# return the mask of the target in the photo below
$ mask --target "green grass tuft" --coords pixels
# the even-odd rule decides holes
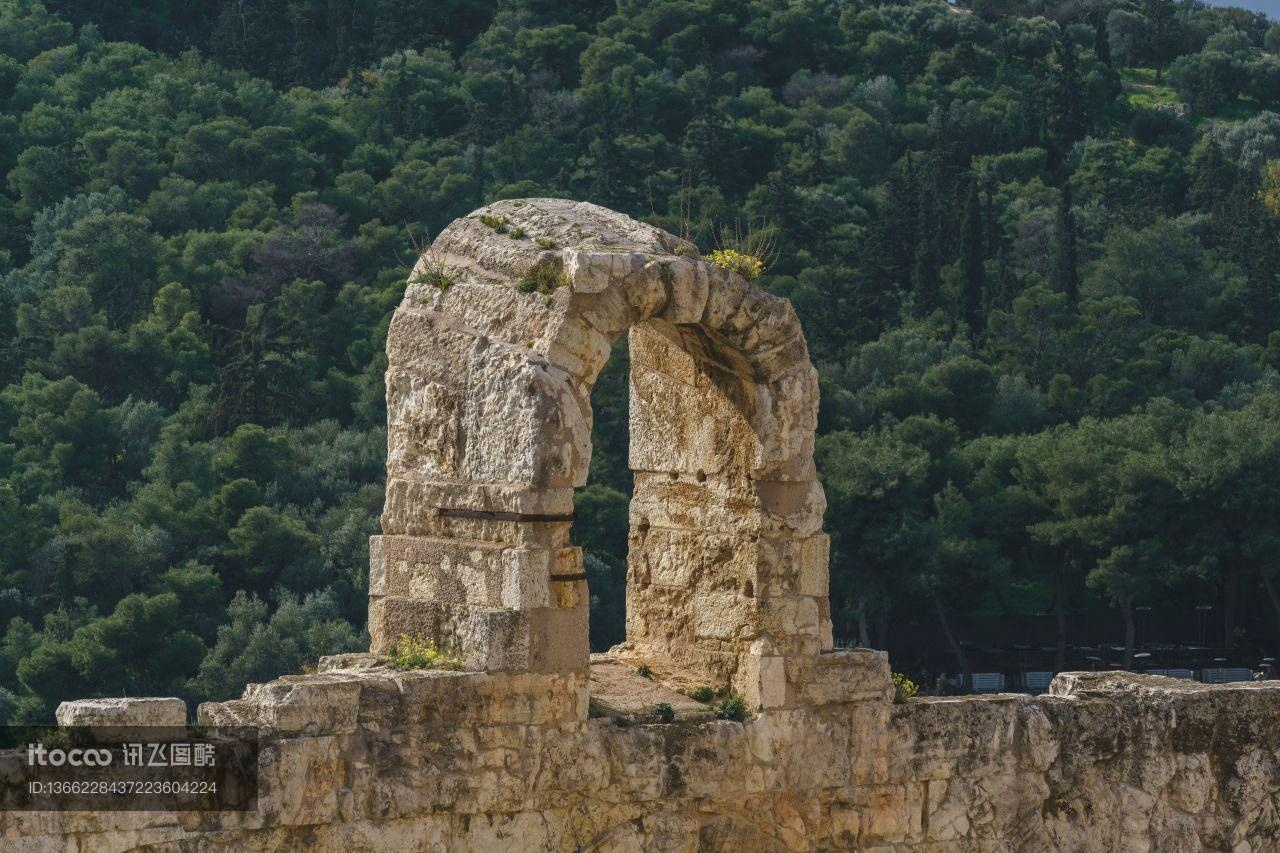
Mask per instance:
[[[545,295],[550,295],[559,287],[568,285],[568,280],[555,263],[537,263],[516,283],[515,290],[524,293],[541,293]]]

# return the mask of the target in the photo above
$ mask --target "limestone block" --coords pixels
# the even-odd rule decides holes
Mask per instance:
[[[753,316],[754,306],[762,299],[776,298],[762,293],[743,277],[713,265],[706,265],[704,269],[708,277],[708,296],[702,319],[703,324],[727,334],[739,335],[754,322]]]
[[[796,594],[825,599],[829,591],[829,536],[819,533],[805,538],[785,537],[760,541],[759,579],[757,583],[758,594],[763,597]]]
[[[527,353],[492,348],[476,355],[472,363],[470,393],[463,407],[462,424],[467,440],[461,475],[474,482],[489,483],[528,483],[538,488],[570,487],[583,477],[590,455],[590,423],[573,387],[564,374],[528,357]]]
[[[586,293],[574,292],[566,308],[567,312],[580,317],[603,337],[611,343],[630,327],[632,310],[627,298],[627,292],[622,288],[611,288],[599,293]]]
[[[461,422],[462,395],[455,389],[405,370],[391,369],[386,375],[388,418],[388,451],[387,468],[390,475],[423,480],[450,478],[457,473],[464,444]]]
[[[529,629],[531,637],[528,664],[529,671],[539,673],[562,672],[586,672],[589,654],[588,631],[588,607],[585,581],[577,581],[578,591],[578,606],[538,608],[528,612]]]
[[[767,518],[756,497],[754,483],[745,477],[707,477],[704,481],[681,475],[673,477],[669,472],[653,473],[638,470],[634,472],[632,501],[629,509],[631,530],[666,528],[733,534],[744,540],[768,534],[772,519]]]
[[[614,335],[602,333],[586,318],[576,313],[562,312],[550,322],[546,341],[541,348],[548,360],[576,378],[592,382],[611,355]]]
[[[660,316],[668,322],[678,324],[691,324],[701,320],[708,300],[709,276],[704,263],[678,257],[653,260],[646,268],[650,275],[656,275],[667,287],[668,298]]]
[[[691,364],[688,355],[680,355],[656,336],[632,332],[632,353],[629,463],[633,470],[701,472],[708,476],[736,469],[744,473],[755,468],[761,456],[759,438],[753,427],[749,393],[745,379],[704,364]]]
[[[602,291],[639,271],[649,260],[649,256],[643,253],[629,252],[605,252],[565,249],[563,253],[565,275],[576,292],[593,293]]]
[[[516,484],[455,484],[438,482],[426,483],[389,478],[381,523],[384,535],[405,534],[430,537],[490,541],[537,547],[559,547],[567,537],[571,522],[526,521],[441,516],[440,509],[476,510],[491,513],[539,516],[569,515],[572,511],[572,489],[568,487],[542,489]]]
[[[465,388],[473,351],[484,344],[475,333],[465,328],[453,317],[441,311],[401,306],[393,315],[388,332],[387,354],[389,369],[411,371],[426,380]]]
[[[186,702],[178,698],[139,697],[135,698],[109,698],[66,701],[60,704],[55,714],[59,726],[104,726],[127,727],[157,726],[174,727],[186,726],[187,721]]]
[[[794,707],[807,707],[856,702],[890,702],[894,693],[887,655],[883,652],[859,649],[828,652],[818,655],[798,655],[785,657],[786,705]]]
[[[370,597],[369,627],[372,650],[383,655],[403,636],[430,640],[442,649],[460,654],[466,668],[493,671],[526,669],[529,665],[530,643],[529,612],[493,609],[397,596]]]
[[[728,592],[709,590],[696,592],[691,596],[690,607],[693,614],[693,632],[695,637],[722,640],[731,640],[739,637],[743,627],[752,624],[752,605],[737,591]]]
[[[820,632],[820,611],[818,599],[811,596],[790,595],[772,597],[759,603],[761,627],[779,644],[781,650],[789,652],[805,650],[816,654]],[[798,648],[792,643],[801,643]]]
[[[282,826],[307,826],[328,824],[341,819],[341,806],[348,759],[345,738],[323,736],[292,740],[287,749],[265,750],[259,761],[259,809],[270,823]]]
[[[504,577],[505,549],[496,544],[400,535],[371,538],[370,565],[370,595],[396,595],[459,604],[473,604],[491,607],[500,607]]]
[[[818,533],[803,539],[786,539],[787,546],[783,550],[783,559],[795,566],[796,579],[795,592],[801,596],[827,597],[831,572],[828,567],[831,556],[831,538],[825,533]]]
[[[631,276],[624,284],[624,292],[627,302],[631,323],[635,325],[659,314],[666,305],[669,295],[668,287],[660,275],[652,274]]]
[[[635,533],[631,539],[629,563],[633,565],[637,582],[645,586],[652,585],[675,587],[684,589],[733,587],[743,592],[754,586],[762,556],[759,543],[731,534],[653,527],[641,533]]]
[[[403,636],[415,636],[434,637],[437,625],[437,618],[434,607],[423,606],[423,602],[402,596],[369,595],[368,628],[371,639],[371,651],[382,656]]]
[[[512,548],[503,552],[501,606],[522,610],[551,606],[550,579],[551,552],[546,549]]]
[[[747,655],[744,662],[744,679],[742,694],[749,707],[765,710],[784,707],[787,703],[786,659],[779,655],[765,655],[754,651]]]
[[[361,687],[358,679],[344,673],[284,676],[265,685],[249,685],[240,701],[242,706],[251,706],[254,711],[250,724],[269,727],[277,733],[318,734],[342,734],[354,732],[357,722]]]
[[[514,278],[480,282],[474,281],[469,271],[456,279],[455,285],[439,296],[433,306],[435,310],[454,318],[458,327],[477,334],[479,344],[495,343],[513,347],[524,347],[526,342],[544,340],[555,316],[542,293],[524,293],[512,288],[528,268],[523,265]]]

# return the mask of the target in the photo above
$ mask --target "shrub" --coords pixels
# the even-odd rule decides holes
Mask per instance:
[[[517,227],[512,228],[507,232],[509,237],[513,239],[520,239],[526,236],[526,231],[521,227],[517,226]]]
[[[642,664],[636,668],[636,673],[642,677],[647,679],[652,678],[652,672],[647,664]]]
[[[707,685],[700,685],[689,694],[692,699],[696,701],[706,703],[711,701],[714,697],[714,693],[711,687]]]
[[[726,698],[721,701],[716,708],[715,713],[716,717],[720,719],[731,720],[740,722],[744,720],[746,716],[746,707],[745,700],[740,695],[734,695]]]
[[[894,672],[892,675],[892,680],[895,688],[894,701],[895,704],[901,704],[913,698],[917,695],[919,690],[918,685],[903,674]]]
[[[726,226],[720,228],[716,238],[717,249],[705,257],[708,262],[737,273],[749,280],[757,278],[771,266],[778,257],[776,229],[759,225],[749,225],[744,229],[741,223],[735,222],[732,227]]]
[[[402,634],[399,641],[388,650],[387,666],[400,671],[408,670],[427,669],[456,671],[461,669],[462,663],[460,658],[448,655],[438,649],[433,642]]]
[[[669,723],[675,720],[675,713],[670,703],[662,702],[654,705],[651,710],[652,716],[656,717],[664,723]]]
[[[734,249],[722,249],[711,252],[706,258],[707,261],[723,268],[739,274],[749,280],[757,278],[764,271],[764,263],[759,259]]]
[[[543,237],[538,237],[535,241],[540,248],[547,250],[551,250],[557,248],[557,245],[555,241],[549,238]]]

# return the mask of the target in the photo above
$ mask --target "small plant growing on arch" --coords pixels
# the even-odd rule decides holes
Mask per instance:
[[[410,284],[420,284],[433,287],[441,293],[446,292],[454,283],[453,278],[447,272],[442,261],[433,253],[429,252],[423,255],[419,269],[411,280]]]
[[[517,283],[515,289],[522,293],[540,293],[549,297],[559,287],[569,285],[568,279],[555,263],[543,262],[535,263]]]
[[[722,226],[718,231],[715,250],[705,257],[708,262],[737,273],[752,281],[768,270],[776,260],[778,256],[776,230],[765,225],[750,225],[744,230],[739,222],[735,221],[732,227]]]

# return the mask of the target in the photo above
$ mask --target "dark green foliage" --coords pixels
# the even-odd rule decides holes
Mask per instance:
[[[964,318],[968,322],[971,333],[976,340],[983,326],[984,318],[984,304],[985,274],[983,252],[984,230],[976,180],[970,180],[960,231],[959,256],[961,285],[963,290],[963,304]]]
[[[746,719],[747,709],[745,700],[739,694],[723,698],[715,707],[715,716],[719,719],[741,722]]]
[[[882,645],[891,620],[923,613],[948,629],[961,666],[965,639],[955,615],[1115,608],[1118,643],[1138,608],[1212,601],[1222,644],[1275,649],[1280,608],[1275,562],[1280,344],[1280,222],[1259,196],[1267,163],[1280,157],[1278,35],[1263,20],[1166,0],[1053,5],[984,0],[963,16],[932,0],[896,3],[538,4],[383,2],[98,2],[0,0],[0,692],[0,720],[46,720],[63,698],[130,691],[215,699],[365,642],[368,536],[376,531],[385,483],[385,328],[417,255],[414,240],[499,197],[554,196],[588,199],[660,225],[708,252],[725,225],[760,222],[778,241],[778,260],[758,282],[794,303],[823,387],[817,455],[829,502],[835,632]],[[594,453],[573,536],[586,547],[594,649],[625,639],[628,360],[624,336],[593,390]],[[542,304],[565,282],[549,256],[519,286]],[[1172,85],[1193,108],[1188,118],[1154,106],[1153,91]],[[428,263],[422,282],[445,292],[450,276]],[[484,224],[517,240],[530,238],[497,218]]]
[[[1052,276],[1054,288],[1057,292],[1064,294],[1073,303],[1079,300],[1079,261],[1077,228],[1072,206],[1072,194],[1070,182],[1066,182],[1061,189],[1054,223],[1053,239]]]

